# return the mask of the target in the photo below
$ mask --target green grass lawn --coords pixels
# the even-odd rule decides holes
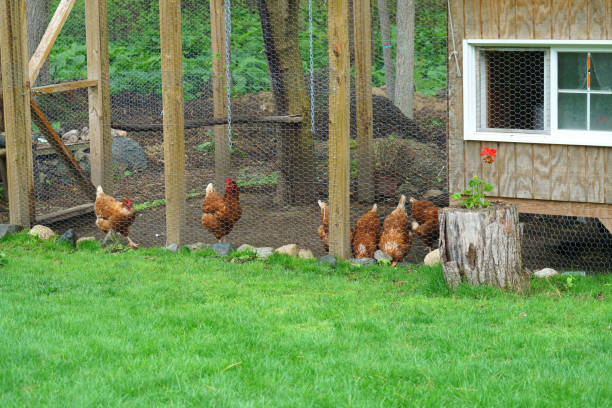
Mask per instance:
[[[107,253],[91,242],[77,252],[53,243],[41,243],[22,234],[0,241],[6,264],[0,267],[0,407],[85,407],[94,406],[309,407],[480,406],[603,407],[612,405],[612,276],[579,277],[568,283],[566,276],[546,281],[532,280],[531,296],[523,297],[488,288],[460,287],[453,295],[447,289],[439,268],[352,267],[342,264],[334,268],[278,255],[265,262],[232,263],[203,251],[171,253],[160,249]]]

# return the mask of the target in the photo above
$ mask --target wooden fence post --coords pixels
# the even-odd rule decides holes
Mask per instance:
[[[86,28],[87,60],[88,79],[97,81],[97,86],[89,88],[89,120],[91,179],[94,185],[101,185],[105,191],[112,193],[111,187],[112,175],[112,143],[110,123],[110,92],[107,10],[106,0],[85,0]]]
[[[351,248],[349,235],[350,227],[350,95],[350,61],[348,23],[348,0],[328,0],[329,69],[329,197],[330,215],[329,230],[329,247],[330,253],[345,259],[351,256]]]
[[[186,195],[185,159],[184,108],[182,77],[181,4],[181,0],[159,0],[162,77],[163,119],[164,149],[166,213],[166,230],[167,244],[182,244],[185,221]]]
[[[10,222],[25,227],[29,227],[34,217],[33,170],[31,120],[30,105],[30,87],[28,69],[28,55],[25,0],[1,0],[0,5],[0,47],[2,58],[2,75],[3,101],[5,118],[7,155],[9,214]]]
[[[353,16],[355,64],[356,112],[356,129],[358,181],[358,200],[362,202],[372,202],[374,198],[374,168],[375,164],[374,155],[373,128],[372,95],[372,80],[371,76],[372,68],[371,11],[370,0],[353,0]]]
[[[213,111],[214,117],[227,117],[228,110],[227,99],[226,77],[225,75],[226,63],[230,63],[226,61],[225,32],[225,17],[224,0],[210,0],[211,32],[211,47],[213,66],[212,76],[213,92]],[[227,129],[225,125],[216,125],[213,129],[215,148],[215,186],[218,191],[223,191],[225,180],[229,177],[230,169],[230,152]]]

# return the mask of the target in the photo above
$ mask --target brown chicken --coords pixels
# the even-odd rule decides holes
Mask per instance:
[[[98,185],[97,190],[97,195],[94,206],[94,211],[97,218],[96,223],[99,229],[106,233],[107,237],[114,232],[124,235],[132,248],[136,249],[138,246],[129,236],[129,229],[135,220],[136,214],[135,210],[130,199],[126,197],[122,202],[117,201],[111,196],[104,193],[102,187]]]
[[[388,255],[392,257],[392,265],[395,266],[407,253],[412,243],[412,234],[409,230],[409,220],[405,210],[405,205],[406,197],[402,195],[395,210],[385,218],[383,225],[383,230],[379,244],[379,248]]]
[[[321,224],[318,229],[318,233],[326,252],[330,251],[329,250],[328,238],[329,236],[329,205],[321,200],[317,200],[321,210]],[[353,227],[350,230],[350,241],[353,242],[354,231]]]
[[[224,240],[225,236],[231,232],[235,223],[240,219],[242,212],[239,200],[239,193],[237,183],[230,178],[225,181],[226,190],[223,197],[217,194],[212,183],[207,186],[206,193],[202,208],[203,215],[201,220],[202,226],[214,234],[218,241]]]
[[[380,237],[380,230],[381,228],[380,221],[377,215],[377,204],[374,204],[371,210],[358,219],[355,229],[354,236],[352,240],[352,247],[355,258],[372,258],[377,248],[378,241]]]
[[[439,224],[438,217],[439,207],[435,206],[432,202],[423,200],[417,200],[411,197],[410,201],[412,204],[412,216],[414,220],[411,225],[412,231],[422,239],[426,246],[428,251],[432,251],[434,243],[439,239]]]

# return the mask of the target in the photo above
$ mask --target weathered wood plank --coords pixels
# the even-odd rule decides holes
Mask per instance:
[[[227,94],[225,74],[226,61],[225,36],[225,21],[224,0],[210,0],[211,32],[211,49],[213,65],[212,67],[213,95],[213,113],[216,118],[222,117],[226,118],[228,111]],[[230,152],[227,127],[223,125],[214,126],[213,132],[215,143],[215,186],[222,186],[229,176],[231,168],[230,159]]]
[[[587,8],[584,0],[569,0],[569,19],[568,23],[569,27],[569,39],[574,40],[588,40],[588,23]]]
[[[552,170],[551,165],[552,161],[551,154],[551,146],[538,144],[533,146],[533,181],[532,196],[536,199],[550,199],[552,191],[551,179],[552,175]]]
[[[184,236],[186,197],[184,115],[182,67],[181,14],[181,0],[159,0],[162,77],[162,85],[164,136],[165,191],[166,203],[166,228],[167,244],[173,243],[179,245],[183,244]]]
[[[492,38],[494,39],[499,38],[499,14],[498,5],[499,5],[497,1],[482,1],[480,6],[481,8],[481,33],[483,38]]]
[[[371,72],[372,68],[372,47],[371,14],[370,0],[353,0],[354,55],[355,71],[356,106],[356,126],[358,181],[358,200],[364,202],[372,202],[374,198],[374,169],[375,165],[374,152],[373,129],[372,86]]]
[[[551,3],[550,1],[546,1],[534,0],[533,5],[534,11],[533,15],[534,19],[533,21],[534,29],[534,38],[539,39],[552,39],[552,26]]]
[[[552,23],[552,39],[568,39],[570,34],[570,27],[569,23],[570,13],[570,7],[569,0],[555,0],[551,2],[552,11],[551,15]]]
[[[480,152],[482,148],[482,143],[477,141],[466,141],[465,144],[465,185],[467,186],[471,178],[475,176],[482,177],[482,161],[480,156]]]
[[[489,164],[482,163],[482,176],[485,181],[489,183],[494,187],[492,191],[486,194],[495,195],[499,195],[499,174],[497,164],[497,158],[493,163]],[[486,142],[486,147],[488,147],[499,151],[499,143],[495,142]],[[483,148],[485,143],[483,141]]]
[[[531,39],[535,37],[534,18],[534,13],[533,4],[532,0],[516,0],[516,32],[518,38],[527,39]]]
[[[516,163],[515,156],[514,144],[510,143],[499,143],[499,147],[497,157],[497,166],[499,174],[499,194],[503,197],[514,197],[516,193],[515,163]]]
[[[609,39],[608,40],[612,38],[612,0],[605,0],[605,18],[604,22],[605,26],[605,39]]]
[[[447,166],[448,172],[449,192],[461,191],[465,187],[464,164],[463,119],[463,80],[460,75],[462,68],[462,45],[464,32],[463,23],[463,0],[455,0],[450,2],[450,9],[447,15],[447,40],[449,57],[447,61],[448,114],[448,159]],[[456,54],[452,55],[455,46]],[[458,68],[456,63],[455,55],[458,61]],[[454,44],[452,34],[454,32]],[[450,28],[452,25],[452,33]]]
[[[329,68],[329,141],[329,204],[330,208],[329,243],[330,253],[345,259],[351,255],[350,234],[350,203],[349,199],[350,173],[350,158],[349,145],[350,123],[350,62],[348,24],[348,0],[328,0]]]
[[[464,0],[464,35],[466,39],[475,39],[483,37],[482,36],[480,6],[481,0]]]
[[[65,92],[74,90],[79,89],[92,87],[99,85],[97,80],[88,80],[80,80],[69,82],[49,85],[32,88],[32,93],[35,95],[49,94]]]
[[[605,149],[605,173],[606,177],[605,186],[605,203],[612,204],[612,148],[608,147],[603,149]]]
[[[33,172],[29,79],[28,70],[28,53],[26,23],[26,13],[25,0],[1,0],[0,5],[0,52],[2,56],[2,82],[6,137],[8,181],[9,217],[10,223],[29,227],[34,215]]]
[[[52,126],[34,100],[30,100],[32,118],[35,123],[50,145],[56,152],[59,158],[64,164],[84,193],[93,201],[96,197],[96,189],[89,178],[84,172],[80,165]]]
[[[587,19],[588,23],[588,35],[589,39],[594,40],[602,40],[606,38],[606,0],[589,0],[588,9],[588,15]]]
[[[110,81],[108,43],[107,0],[86,0],[85,5],[86,28],[87,62],[88,79],[97,82],[97,86],[88,88],[89,122],[90,150],[91,179],[95,186],[101,185],[108,194],[112,194],[112,141],[110,124],[111,120],[110,113]]]
[[[590,202],[601,203],[605,203],[606,164],[606,153],[605,149],[610,149],[603,147],[594,147],[588,146],[586,149],[586,178],[588,181],[586,201]]]
[[[44,64],[68,16],[77,0],[62,0],[58,6],[36,50],[32,55],[29,62],[29,76],[30,84],[34,84],[42,67]]]
[[[586,157],[586,146],[568,146],[568,177],[567,182],[569,185],[569,200],[583,202],[587,200],[587,191],[589,188],[589,181],[587,178],[587,173],[586,166],[587,162]]]
[[[36,223],[46,225],[62,221],[92,213],[94,212],[94,203],[88,203],[80,205],[67,209],[48,214],[42,216],[36,217]]]
[[[499,0],[499,34],[501,39],[511,39],[517,37],[516,24],[516,0]]]

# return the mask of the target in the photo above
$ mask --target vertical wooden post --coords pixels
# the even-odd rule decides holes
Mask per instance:
[[[348,23],[348,0],[328,0],[329,69],[329,204],[330,208],[329,243],[330,253],[343,258],[348,258],[351,253],[349,233],[350,229],[350,96],[350,65]]]
[[[112,169],[112,144],[110,122],[109,54],[108,47],[107,0],[85,0],[87,60],[88,79],[97,81],[97,86],[89,88],[89,119],[91,178],[94,185],[102,185],[105,191],[111,193]]]
[[[166,211],[166,228],[167,244],[182,245],[182,241],[185,222],[186,192],[184,119],[184,107],[182,77],[181,5],[181,0],[159,0],[161,49],[163,117]]]
[[[211,48],[213,64],[212,76],[213,88],[213,111],[214,117],[226,117],[228,112],[227,99],[226,78],[225,76],[226,62],[225,31],[225,17],[224,0],[211,0],[210,5],[211,27]],[[215,143],[215,187],[218,189],[222,188],[230,172],[230,153],[227,129],[225,125],[218,125],[213,128]]]
[[[25,0],[0,0],[0,47],[2,58],[2,78],[4,114],[5,118],[8,180],[9,217],[11,223],[29,227],[34,217],[32,138],[31,127],[30,98],[30,88],[28,70],[28,55]]]
[[[353,0],[354,32],[355,68],[356,108],[356,112],[358,183],[358,200],[362,202],[372,202],[374,197],[374,152],[373,129],[372,94],[372,81],[371,77],[372,67],[371,13],[370,0]]]

